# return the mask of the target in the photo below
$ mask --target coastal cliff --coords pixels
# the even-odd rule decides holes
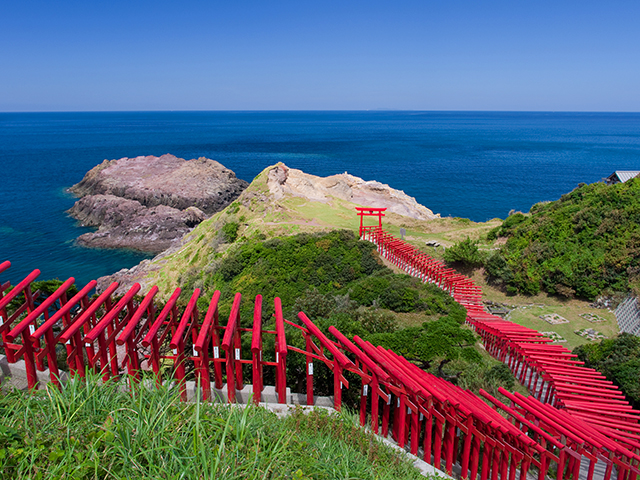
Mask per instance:
[[[280,163],[266,168],[253,181],[234,202],[222,211],[205,220],[168,249],[151,260],[146,260],[130,269],[124,269],[112,275],[98,279],[98,290],[102,289],[114,281],[120,282],[119,292],[126,291],[134,282],[139,282],[144,290],[157,283],[163,292],[169,292],[179,285],[184,285],[197,272],[208,268],[237,243],[250,239],[279,237],[304,232],[318,232],[339,229],[357,230],[358,222],[355,212],[355,206],[375,206],[388,208],[385,223],[405,224],[424,223],[440,219],[440,215],[417,203],[415,199],[398,190],[375,181],[366,181],[346,173],[327,177],[313,176]],[[237,233],[233,238],[228,238],[224,233],[228,226]]]
[[[233,172],[214,160],[203,158],[186,160],[168,154],[160,157],[144,156],[105,161],[88,172],[81,182],[70,188],[71,192],[81,197],[68,213],[84,226],[98,227],[97,231],[84,234],[76,241],[82,246],[102,248],[126,248],[160,254],[206,218],[223,209],[239,196],[248,185],[245,181],[237,178]]]
[[[430,220],[440,217],[403,192],[376,181],[367,181],[347,173],[323,177],[314,176],[297,169],[290,169],[285,164],[280,164],[268,169],[267,185],[274,200],[280,200],[287,195],[305,198],[311,201],[328,202],[332,198],[348,201],[360,206],[375,206],[381,208],[387,208],[390,212],[420,220]]]

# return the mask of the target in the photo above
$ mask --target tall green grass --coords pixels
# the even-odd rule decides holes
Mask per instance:
[[[85,382],[73,379],[60,391],[52,386],[32,394],[16,391],[0,395],[0,477],[10,479],[222,479],[407,479],[422,478],[410,462],[358,426],[356,416],[349,414],[331,415],[325,411],[306,413],[295,409],[286,419],[280,419],[271,411],[253,406],[243,407],[203,403],[181,403],[177,388],[157,388],[140,385],[128,392],[120,381],[103,383],[96,377],[91,377]]]

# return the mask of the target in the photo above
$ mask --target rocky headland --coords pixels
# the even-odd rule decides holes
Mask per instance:
[[[81,182],[70,188],[71,192],[81,197],[68,212],[84,226],[98,227],[97,231],[84,234],[78,238],[78,244],[89,247],[102,248],[126,248],[158,254],[170,247],[201,222],[213,214],[223,209],[236,199],[249,184],[245,181],[237,178],[234,173],[216,161],[205,158],[186,160],[167,154],[159,157],[145,156],[105,161],[88,172]]]
[[[390,212],[420,220],[429,220],[440,217],[439,213],[435,215],[431,210],[420,204],[414,198],[407,195],[402,191],[376,181],[367,181],[346,173],[323,177],[314,176],[297,169],[292,169],[283,164],[279,164],[269,170],[267,184],[273,199],[277,201],[288,195],[306,198],[311,201],[326,202],[333,198],[344,200],[362,206],[373,206],[386,209]]]
[[[172,243],[170,248],[150,260],[145,260],[130,269],[124,269],[112,275],[98,279],[98,291],[102,290],[114,281],[119,283],[118,293],[125,293],[133,283],[140,282],[144,291],[157,283],[163,292],[169,293],[189,277],[189,271],[201,271],[216,262],[215,257],[228,248],[220,233],[225,224],[235,221],[239,226],[239,237],[254,238],[261,236],[265,238],[305,231],[319,231],[340,228],[357,229],[358,221],[354,207],[359,206],[387,207],[387,220],[424,222],[440,218],[439,214],[434,213],[403,192],[376,181],[366,181],[347,173],[323,177],[308,174],[280,163],[267,168],[255,178],[234,204],[234,208],[223,210],[204,221],[189,235],[184,236],[181,242]],[[117,211],[111,211],[105,207],[105,215],[117,215]],[[104,209],[94,209],[94,216]]]

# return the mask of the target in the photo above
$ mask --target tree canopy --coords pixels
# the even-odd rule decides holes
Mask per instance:
[[[504,285],[510,293],[536,294],[541,290],[570,297],[575,296],[592,299],[603,293],[640,289],[640,180],[632,179],[625,183],[610,186],[600,183],[580,186],[556,201],[536,204],[531,209],[530,216],[517,213],[509,216],[502,225],[489,233],[489,240],[499,236],[507,238],[506,244],[486,260],[485,269],[490,278]]]

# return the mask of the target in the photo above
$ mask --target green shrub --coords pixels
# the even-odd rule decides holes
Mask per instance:
[[[640,376],[640,338],[627,333],[622,333],[617,337],[603,340],[598,343],[585,344],[575,348],[572,352],[577,355],[579,360],[584,361],[586,367],[594,368],[604,374],[611,381],[618,386],[635,408],[640,408],[640,384],[638,380]]]
[[[472,241],[468,236],[466,239],[453,245],[445,250],[444,255],[444,260],[448,263],[459,263],[473,267],[478,267],[482,265],[484,261],[484,257],[477,247],[477,241]]]
[[[550,293],[570,297],[575,296],[592,299],[606,292],[627,291],[637,283],[640,277],[640,181],[633,179],[625,183],[609,186],[601,183],[580,186],[557,201],[537,204],[532,209],[530,215],[515,214],[508,217],[497,231],[492,231],[489,236],[508,236],[507,242],[500,251],[487,259],[485,266],[489,280],[505,287],[511,293],[535,294],[542,289]]]
[[[238,236],[239,224],[236,222],[230,222],[225,224],[222,228],[222,232],[224,239],[225,243],[231,243],[235,242]]]

